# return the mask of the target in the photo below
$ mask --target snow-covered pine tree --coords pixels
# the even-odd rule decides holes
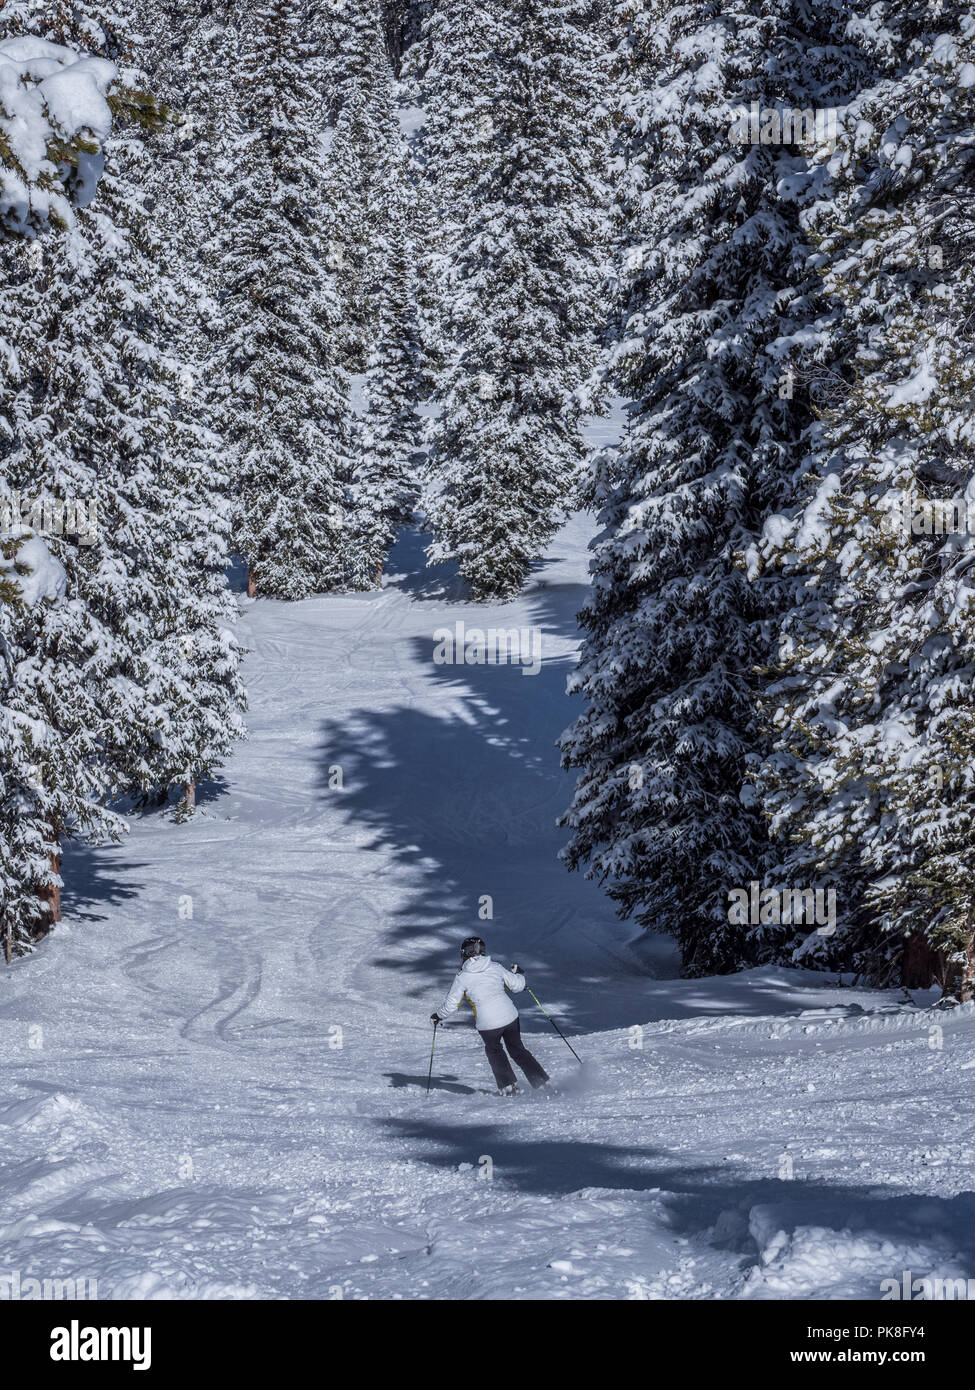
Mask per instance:
[[[420,37],[422,17],[425,10],[429,8],[429,0],[382,0],[380,5],[388,49],[395,73],[399,74],[402,57]]]
[[[97,751],[83,726],[63,737],[34,700],[25,700],[17,666],[24,654],[17,644],[17,633],[27,622],[28,610],[35,609],[34,623],[42,619],[42,612],[62,597],[64,575],[39,539],[26,534],[23,527],[8,524],[6,512],[0,563],[0,933],[6,962],[24,951],[60,917],[59,830],[68,820],[91,833],[112,833],[115,822],[97,806],[98,779],[91,773]]]
[[[10,702],[15,682],[13,654],[3,634],[10,607],[17,599],[17,585],[0,580],[0,938],[6,963],[26,948],[35,936],[44,931],[46,915],[41,895],[50,888],[50,867],[59,849],[50,834],[54,813],[54,805],[44,797],[33,772],[29,725],[20,720]]]
[[[418,402],[422,350],[419,339],[415,299],[416,254],[411,215],[415,204],[411,162],[404,147],[396,164],[390,169],[381,194],[386,208],[373,249],[382,277],[374,339],[368,356],[365,389],[366,411],[361,433],[361,447],[350,490],[351,518],[349,548],[350,581],[357,588],[379,586],[385,561],[399,528],[412,520],[419,491],[421,425]]]
[[[107,784],[100,742],[103,722],[95,693],[99,674],[110,664],[109,645],[103,641],[91,614],[68,598],[67,575],[47,543],[21,523],[24,420],[45,419],[44,376],[57,354],[57,297],[50,289],[46,267],[58,264],[57,284],[69,278],[76,283],[85,240],[82,224],[90,209],[78,215],[51,217],[57,230],[44,241],[0,246],[5,309],[3,366],[0,378],[0,451],[4,517],[4,572],[0,608],[3,666],[2,712],[5,792],[0,833],[4,846],[3,926],[6,952],[22,948],[60,916],[59,838],[65,833],[96,835],[117,831],[117,821],[99,805]],[[113,68],[118,49],[94,12],[55,3],[42,12],[28,4],[4,4],[2,26],[11,43],[57,42],[61,51],[92,55]],[[35,480],[51,502],[59,480],[56,468],[48,468],[43,428],[37,438],[42,455]],[[83,164],[78,164],[78,201],[90,203]],[[152,103],[141,98],[129,108],[149,113]],[[70,364],[77,378],[85,378],[84,361]],[[31,528],[41,530],[43,516],[29,514]],[[53,523],[65,522],[63,507]],[[26,494],[36,501],[37,487]]]
[[[467,10],[449,3],[433,29],[428,81],[445,81],[438,103],[428,114],[421,147],[443,221],[447,263],[443,265],[445,366],[437,391],[440,414],[433,432],[427,516],[434,539],[427,553],[431,564],[454,559],[475,600],[514,597],[572,504],[584,450],[580,426],[584,386],[593,368],[597,293],[602,263],[604,126],[600,117],[602,86],[599,54],[585,4],[550,0],[488,0]]]
[[[329,125],[334,126],[343,110],[357,94],[363,93],[369,105],[375,93],[382,102],[384,89],[388,93],[392,79],[392,67],[380,0],[341,0],[324,8],[322,23],[318,27],[322,40],[318,48],[318,60],[323,68],[321,79],[325,98],[324,108]]]
[[[489,73],[484,64],[484,38],[480,33],[489,18],[483,10],[457,0],[441,0],[426,7],[419,35],[403,58],[401,85],[404,93],[412,93],[423,120],[411,135],[411,148],[422,172],[416,190],[413,224],[416,235],[417,267],[416,296],[424,396],[432,396],[446,368],[448,351],[446,275],[461,246],[467,174],[471,153],[478,147],[479,119],[489,119]]]
[[[325,68],[333,87],[337,114],[329,145],[329,256],[342,306],[345,363],[363,378],[366,409],[347,497],[349,516],[346,550],[347,579],[356,588],[381,584],[382,567],[398,528],[411,518],[418,490],[416,475],[420,429],[417,410],[422,370],[416,306],[416,173],[394,109],[392,69],[378,0],[355,0],[332,15],[332,55]]]
[[[621,5],[616,163],[621,246],[622,320],[607,374],[610,387],[632,402],[622,446],[597,458],[586,493],[602,527],[594,544],[593,593],[582,614],[586,635],[572,689],[585,695],[587,709],[562,739],[565,766],[581,769],[575,797],[565,821],[573,831],[564,859],[605,882],[621,913],[678,938],[687,975],[726,971],[769,957],[777,947],[777,929],[730,921],[729,893],[774,871],[763,814],[750,783],[750,763],[765,747],[757,701],[780,598],[774,578],[750,578],[735,559],[755,541],[769,512],[786,497],[809,416],[808,403],[792,397],[781,356],[808,312],[798,203],[824,153],[747,137],[739,113],[815,107],[836,101],[847,75],[836,42],[846,18],[834,8],[744,0],[673,5]]]
[[[130,503],[148,514],[149,535],[126,537],[144,577],[143,602],[153,621],[144,628],[146,669],[157,673],[149,691],[165,712],[165,723],[131,767],[124,786],[163,796],[173,787],[184,788],[186,808],[192,807],[197,779],[209,776],[243,732],[244,693],[239,673],[240,649],[232,632],[237,610],[228,582],[230,516],[227,450],[206,419],[208,398],[198,385],[205,372],[205,337],[197,330],[211,295],[184,271],[170,273],[186,245],[179,235],[181,206],[168,203],[168,190],[159,186],[167,162],[149,162],[141,141],[131,139],[127,149],[118,149],[120,182],[117,188],[109,168],[104,207],[126,239],[124,268],[143,297],[128,309],[117,309],[119,355],[128,369],[129,399],[138,409],[142,444],[153,485]],[[151,198],[152,212],[130,201],[131,181],[141,182]],[[126,538],[124,525],[115,530],[116,538]]]
[[[386,255],[387,226],[399,214],[393,207],[401,198],[402,141],[393,104],[393,77],[377,0],[351,0],[340,12],[334,37],[340,57],[326,68],[339,99],[335,127],[331,134],[328,159],[329,227],[329,257],[341,301],[346,363],[355,373],[363,373],[376,339],[380,304],[385,291],[388,266]]]
[[[314,35],[321,7],[316,0],[264,0],[243,8],[240,18],[237,106],[242,132],[235,156],[236,176],[226,210],[232,238],[220,269],[224,295],[225,332],[214,362],[222,377],[221,433],[239,453],[239,474],[231,481],[236,497],[235,544],[249,564],[251,593],[294,599],[341,585],[345,579],[346,490],[351,469],[348,382],[340,360],[341,311],[329,268],[327,193],[321,156],[323,95],[315,90]]]
[[[152,89],[166,102],[172,117],[154,143],[156,158],[150,195],[155,223],[165,223],[164,238],[175,245],[170,272],[194,303],[194,312],[186,316],[186,331],[196,355],[200,339],[213,342],[220,332],[220,313],[218,268],[227,236],[226,202],[236,136],[234,110],[235,43],[238,31],[233,21],[235,0],[138,0],[138,58],[147,71]],[[198,405],[206,395],[200,388],[196,393]]]
[[[91,616],[117,643],[116,659],[128,664],[128,685],[142,690],[141,737],[120,708],[110,782],[118,788],[146,793],[207,774],[241,731],[238,654],[229,629],[235,610],[225,579],[227,522],[221,507],[220,453],[212,434],[195,421],[196,403],[184,388],[195,340],[186,328],[203,315],[195,287],[183,269],[189,248],[177,237],[179,199],[166,200],[179,183],[153,111],[151,147],[127,121],[110,144],[100,208],[80,213],[71,240],[46,246],[40,270],[25,276],[24,289],[35,300],[37,320],[25,336],[23,387],[15,402],[18,431],[7,465],[25,495],[86,499],[98,509],[100,539],[95,547],[70,534],[51,542]],[[122,65],[130,86],[140,90],[142,75],[127,61],[130,45],[124,22],[107,7],[72,5],[58,24],[77,44],[107,52]],[[112,578],[92,573],[95,556]],[[42,354],[30,352],[34,341],[45,342]],[[118,681],[106,680],[104,692],[115,691]]]
[[[804,958],[859,965],[883,983],[920,965],[965,999],[975,998],[975,779],[971,755],[975,735],[975,641],[972,634],[975,509],[975,434],[970,407],[975,387],[975,291],[971,278],[975,241],[967,193],[975,166],[975,21],[968,6],[873,6],[864,36],[883,76],[851,105],[823,197],[808,213],[818,267],[833,310],[817,326],[812,370],[825,356],[838,387],[813,440],[804,504],[790,522],[780,517],[767,529],[765,554],[801,581],[780,644],[781,681],[767,692],[778,741],[759,779],[778,835],[790,845],[792,873],[828,877],[838,885],[841,929],[833,939],[810,938]]]
[[[50,838],[118,828],[99,804],[111,790],[147,794],[210,770],[241,729],[238,655],[228,626],[233,610],[224,575],[226,526],[212,513],[208,467],[213,450],[207,434],[185,418],[178,400],[181,364],[170,354],[182,301],[166,268],[169,249],[153,230],[143,197],[154,167],[139,132],[120,128],[109,143],[98,207],[83,209],[62,233],[6,257],[15,317],[4,412],[4,477],[28,503],[32,542],[63,574],[63,590],[51,600],[11,610],[7,640],[17,654],[12,707],[44,730],[45,757],[36,759],[45,792],[58,802]],[[102,12],[74,8],[79,42],[91,42]],[[115,21],[102,32],[106,49],[124,48],[124,39]]]
[[[492,72],[488,64],[493,18],[487,8],[470,6],[463,0],[441,0],[427,12],[420,38],[406,57],[405,74],[417,82],[424,116],[416,148],[436,219],[428,250],[431,260],[431,279],[442,280],[459,246],[471,168],[492,118]]]
[[[225,210],[228,175],[227,144],[235,128],[232,86],[236,35],[229,0],[194,0],[188,5],[167,0],[140,0],[141,54],[153,90],[165,99],[172,116],[153,141],[154,159],[145,172],[145,203],[150,212],[152,234],[141,238],[150,258],[164,269],[166,296],[158,296],[151,332],[159,374],[166,382],[170,459],[167,471],[179,521],[177,541],[182,580],[170,590],[181,595],[158,639],[160,660],[176,674],[179,705],[172,708],[173,727],[183,728],[179,750],[160,771],[160,794],[165,797],[182,764],[187,806],[192,805],[197,777],[207,775],[243,730],[240,715],[244,698],[238,671],[239,651],[230,631],[237,611],[225,577],[229,561],[230,477],[236,473],[236,455],[219,433],[219,378],[209,365],[224,324],[218,270],[229,235]]]
[[[121,138],[110,143],[101,208],[79,212],[74,228],[45,243],[41,260],[13,290],[24,328],[15,341],[17,368],[6,417],[11,435],[4,446],[3,472],[28,508],[23,517],[37,534],[33,543],[61,569],[64,592],[13,613],[11,640],[17,651],[15,709],[48,731],[43,743],[50,752],[38,761],[45,788],[60,806],[51,834],[85,834],[105,821],[97,806],[111,790],[147,793],[161,785],[192,781],[192,769],[209,767],[238,727],[239,687],[226,610],[200,603],[200,592],[211,582],[198,566],[202,538],[208,546],[213,523],[198,507],[187,478],[194,461],[192,432],[178,429],[170,408],[175,389],[153,334],[157,325],[152,266],[140,242],[145,216],[119,166]],[[218,648],[225,667],[219,680],[204,680],[184,647],[190,636],[202,651]]]

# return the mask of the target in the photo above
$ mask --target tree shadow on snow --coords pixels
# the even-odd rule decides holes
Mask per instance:
[[[530,969],[532,989],[575,1027],[602,1028],[643,1021],[639,989],[652,976],[645,957],[621,943],[636,932],[619,924],[613,906],[596,884],[568,872],[558,857],[567,835],[555,822],[571,801],[575,777],[561,768],[556,739],[579,709],[566,695],[566,680],[574,665],[575,613],[588,592],[585,585],[554,584],[531,590],[509,620],[474,606],[432,612],[429,637],[404,637],[412,648],[410,670],[429,683],[436,708],[425,707],[422,689],[412,703],[377,710],[364,708],[322,724],[318,779],[321,793],[349,824],[372,833],[371,847],[396,861],[395,887],[408,886],[407,897],[388,915],[387,950],[371,963],[413,977],[407,992],[418,999],[440,992],[456,967],[459,942],[473,932],[486,936],[491,953]],[[516,665],[435,665],[433,631],[460,619],[469,626],[538,625],[543,634],[541,670],[528,676]],[[343,767],[342,792],[329,788],[330,768]],[[524,1021],[529,1031],[550,1026],[538,1014]],[[493,917],[478,915],[488,897]]]
[[[484,616],[484,610],[470,600],[468,585],[460,576],[454,563],[444,563],[427,567],[425,551],[430,538],[420,530],[412,529],[401,532],[390,552],[385,568],[385,585],[399,590],[417,601],[456,605],[465,609],[467,620],[471,625],[477,625],[477,614]],[[544,571],[560,563],[557,554],[539,558],[532,566],[528,581],[529,590],[550,588],[544,576]],[[585,585],[571,584],[550,586],[573,594],[565,594],[570,604],[580,591],[585,594]],[[581,605],[581,599],[576,608],[564,608],[563,618],[573,636],[576,632],[575,614]],[[492,608],[492,612],[504,613],[505,609]]]
[[[390,552],[385,568],[385,585],[399,590],[415,600],[456,604],[463,604],[467,598],[466,585],[457,573],[455,564],[445,564],[426,567],[425,550],[430,538],[416,529],[401,532]]]
[[[131,796],[117,798],[111,808],[131,822],[137,819],[148,821],[161,816],[172,816],[180,807],[186,791],[182,785],[174,785],[165,789],[158,799],[141,802]],[[197,809],[203,809],[228,793],[229,785],[224,775],[219,772],[208,778],[200,778],[195,784],[195,796]]]
[[[108,920],[110,908],[114,908],[138,896],[145,885],[133,879],[132,875],[145,868],[147,864],[118,858],[118,848],[114,846],[91,846],[75,840],[64,844],[61,871],[63,880],[62,903],[65,919],[90,923]]]
[[[813,1177],[755,1179],[736,1172],[734,1164],[689,1164],[682,1156],[658,1147],[570,1139],[527,1139],[503,1125],[458,1124],[433,1116],[426,1118],[389,1117],[380,1122],[408,1144],[415,1158],[433,1167],[457,1170],[460,1164],[474,1164],[485,1154],[492,1158],[494,1184],[520,1194],[564,1197],[588,1188],[621,1193],[660,1192],[664,1224],[676,1235],[706,1241],[716,1249],[740,1253],[743,1269],[756,1264],[761,1253],[756,1233],[770,1239],[779,1229],[789,1238],[801,1227],[815,1232],[827,1264],[824,1283],[842,1282],[843,1243],[861,1238],[902,1246],[889,1254],[891,1268],[882,1277],[901,1278],[897,1260],[918,1247],[943,1254],[944,1266],[931,1272],[975,1277],[975,1193],[967,1192],[946,1198],[866,1186],[832,1183]],[[914,1276],[930,1272],[915,1264]],[[885,1257],[878,1249],[873,1258],[882,1262]],[[755,1208],[767,1209],[754,1220]]]
[[[321,728],[318,780],[322,798],[352,826],[371,833],[370,846],[397,864],[392,886],[406,893],[387,913],[386,946],[371,964],[410,976],[405,993],[416,1000],[437,998],[458,965],[458,943],[473,932],[484,936],[492,955],[524,965],[540,1001],[572,1029],[616,1029],[660,1018],[798,1013],[833,983],[821,973],[764,969],[707,980],[681,980],[675,943],[620,921],[604,890],[578,871],[570,874],[558,857],[569,835],[556,821],[571,803],[576,773],[561,769],[557,737],[580,714],[582,701],[566,695],[566,680],[576,667],[577,613],[587,598],[589,586],[536,576],[517,603],[501,608],[442,604],[451,582],[426,589],[421,536],[412,532],[399,542],[389,583],[430,602],[429,635],[399,638],[410,647],[411,700],[389,708],[365,708],[325,720]],[[460,620],[468,627],[535,626],[542,631],[542,665],[538,675],[525,675],[517,665],[436,665],[434,631]],[[526,1032],[544,1031],[550,1026],[530,1002],[523,1012]],[[343,769],[344,787],[340,794],[329,787],[330,769],[337,763]],[[486,896],[490,898],[492,917],[479,915]]]

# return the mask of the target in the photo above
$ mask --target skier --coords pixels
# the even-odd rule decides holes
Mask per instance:
[[[509,1095],[517,1092],[516,1078],[502,1044],[506,1045],[511,1058],[518,1065],[534,1088],[540,1088],[548,1082],[549,1076],[521,1041],[518,1010],[505,992],[520,993],[525,987],[525,977],[517,964],[507,969],[487,955],[484,941],[478,937],[468,937],[461,945],[462,966],[438,1010],[430,1016],[435,1025],[457,1010],[464,996],[471,1003],[480,1035],[498,1087],[498,1094]]]

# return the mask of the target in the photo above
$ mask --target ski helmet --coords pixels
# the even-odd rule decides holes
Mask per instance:
[[[484,941],[480,937],[472,936],[463,941],[461,947],[461,956],[463,961],[473,957],[486,955],[486,949]]]

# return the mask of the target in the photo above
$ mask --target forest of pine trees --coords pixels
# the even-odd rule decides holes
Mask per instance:
[[[625,914],[677,936],[688,975],[780,960],[856,971],[875,983],[939,981],[964,1000],[975,990],[975,904],[966,883],[971,857],[973,676],[970,629],[970,533],[903,524],[908,511],[966,498],[973,474],[971,419],[973,339],[971,234],[962,209],[975,169],[972,151],[975,17],[964,5],[808,3],[649,4],[619,6],[608,97],[616,131],[611,158],[617,297],[603,375],[630,404],[622,443],[594,460],[583,494],[599,513],[581,662],[572,683],[586,707],[561,741],[566,765],[580,770],[565,858],[600,878]],[[798,129],[792,112],[822,114]]]
[[[975,998],[975,589],[975,412],[975,237],[967,197],[975,186],[975,13],[953,0],[688,0],[132,0],[0,0],[0,935],[9,961],[59,918],[63,843],[117,838],[141,806],[192,816],[198,791],[246,730],[234,572],[257,601],[380,588],[399,531],[418,528],[430,564],[453,563],[473,605],[516,598],[571,511],[591,518],[592,579],[560,753],[577,786],[563,817],[566,866],[597,877],[624,916],[676,938],[687,975],[719,973],[775,961],[855,973],[873,983],[940,981],[948,998]],[[621,439],[588,457],[583,423],[622,399]]]

